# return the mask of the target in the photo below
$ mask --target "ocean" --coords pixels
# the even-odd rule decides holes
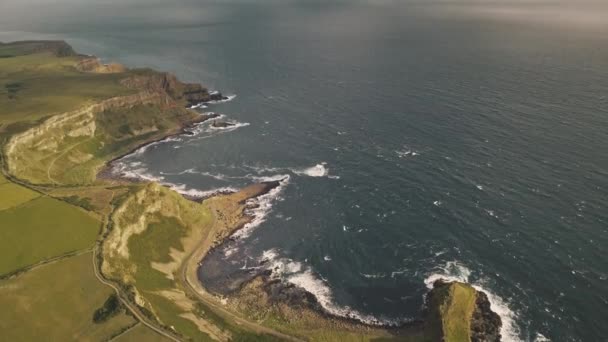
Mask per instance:
[[[262,198],[253,223],[238,233],[236,240],[215,251],[202,265],[199,274],[211,290],[222,292],[226,279],[262,267],[271,267],[282,279],[308,289],[330,313],[354,316],[369,323],[396,323],[417,318],[424,303],[423,298],[433,280],[441,277],[470,282],[489,295],[493,309],[502,316],[504,341],[602,341],[608,334],[608,254],[608,19],[608,8],[600,3],[519,2],[313,1],[140,1],[80,3],[73,0],[37,1],[36,9],[10,0],[0,7],[0,40],[64,38],[80,52],[98,55],[105,60],[173,72],[182,80],[199,82],[230,96],[231,100],[196,110],[217,112],[236,125],[223,129],[199,125],[194,136],[177,137],[152,145],[121,160],[122,172],[162,182],[187,194],[204,194],[234,189],[259,181],[281,179],[281,188]]]

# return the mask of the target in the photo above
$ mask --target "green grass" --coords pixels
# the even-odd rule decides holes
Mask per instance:
[[[13,279],[0,281],[0,308],[0,333],[2,341],[103,341],[135,323],[134,319],[122,312],[102,324],[95,324],[92,319],[94,311],[100,307],[112,292],[110,288],[103,285],[94,277],[92,266],[92,255],[87,253],[38,268]]]
[[[153,294],[149,294],[146,298],[150,301],[161,321],[166,325],[170,327],[174,327],[175,330],[182,334],[191,338],[195,341],[213,341],[209,336],[199,330],[197,326],[191,321],[181,317],[179,315],[184,312],[175,304],[173,302],[162,296]]]
[[[181,240],[186,234],[185,228],[174,218],[161,216],[154,219],[156,222],[149,224],[147,229],[136,237],[132,237],[129,241],[130,260],[137,265],[137,270],[135,276],[137,286],[143,290],[157,290],[172,287],[173,281],[168,279],[166,275],[152,268],[150,262],[157,262],[166,263],[171,261],[169,254],[171,248],[182,251]]]
[[[476,292],[470,285],[459,283],[454,283],[450,288],[450,300],[441,307],[442,312],[444,333],[447,341],[470,341],[470,330],[471,320],[472,314],[475,308]]]
[[[0,211],[0,249],[2,253],[0,260],[0,274],[6,274],[37,262],[73,251],[84,249],[93,245],[100,228],[100,222],[79,208],[48,197],[41,197],[30,201],[20,206]]]
[[[17,206],[40,196],[40,194],[36,192],[26,188],[13,183],[7,182],[2,183],[2,179],[0,179],[0,211],[13,207]]]
[[[0,58],[0,122],[6,124],[22,121],[35,121],[54,113],[61,113],[77,109],[88,103],[133,92],[120,84],[120,80],[125,75],[115,74],[95,74],[78,72],[74,67],[78,57],[58,58],[48,53],[41,53],[13,58]]]
[[[455,342],[466,342],[470,341],[471,332],[470,330],[472,314],[475,308],[476,295],[476,291],[471,285],[455,282],[449,284],[443,285],[433,290],[433,296],[430,304],[431,312],[426,322],[427,326],[426,333],[431,340],[436,340],[442,338],[446,341]]]

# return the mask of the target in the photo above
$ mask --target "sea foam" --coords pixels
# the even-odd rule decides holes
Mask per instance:
[[[272,276],[297,286],[305,290],[314,296],[323,309],[330,314],[341,317],[357,320],[363,323],[380,326],[397,326],[409,320],[407,319],[391,319],[383,317],[376,317],[359,311],[347,306],[340,306],[334,302],[334,296],[331,288],[327,285],[326,281],[317,276],[311,267],[297,261],[287,258],[281,258],[277,249],[271,249],[263,252],[260,261],[264,261],[267,268],[272,271]]]
[[[329,175],[329,169],[326,167],[327,163],[323,162],[307,168],[301,169],[291,169],[294,173],[301,176],[303,175],[311,177],[325,177]]]
[[[276,175],[270,177],[260,178],[259,181],[266,182],[275,181],[279,181],[279,185],[263,195],[247,200],[247,204],[250,208],[245,210],[245,214],[249,215],[252,219],[233,235],[234,238],[243,238],[247,237],[261,224],[266,221],[268,214],[272,211],[272,207],[275,201],[278,200],[280,195],[284,189],[289,183],[290,179],[290,175]]]

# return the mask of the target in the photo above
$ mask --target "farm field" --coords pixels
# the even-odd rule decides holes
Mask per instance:
[[[3,184],[3,179],[0,179],[0,211],[8,209],[19,205],[34,199],[40,196],[40,194],[36,192],[26,188],[13,183],[5,182]]]
[[[0,275],[6,274],[41,261],[68,253],[92,247],[101,226],[101,222],[85,211],[79,208],[49,197],[40,197],[21,205],[0,211],[0,221],[2,225],[0,232],[0,249],[3,253],[0,259]]]
[[[11,310],[0,310],[0,329],[3,341],[105,341],[136,323],[135,319],[122,311],[101,324],[94,323],[92,318],[95,311],[102,306],[109,295],[113,293],[112,289],[101,284],[95,277],[92,267],[92,253],[87,253],[48,264],[14,278],[0,281],[0,306]]]

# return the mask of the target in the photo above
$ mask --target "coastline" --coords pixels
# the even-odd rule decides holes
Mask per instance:
[[[184,194],[160,182],[143,181],[134,177],[125,177],[112,172],[114,163],[153,144],[164,141],[174,136],[194,134],[189,129],[210,119],[217,118],[216,114],[201,114],[189,108],[212,101],[228,100],[218,92],[209,93],[200,85],[181,83],[173,76],[151,72],[145,76],[135,73],[121,81],[122,85],[129,84],[135,88],[140,87],[150,90],[151,97],[158,96],[160,115],[169,115],[172,111],[186,114],[176,118],[177,127],[157,129],[152,136],[141,133],[121,147],[128,151],[119,155],[106,154],[102,168],[96,169],[94,181],[81,187],[80,191],[86,191],[94,186],[103,187],[111,193],[109,201],[110,213],[106,216],[102,216],[104,229],[98,241],[102,254],[98,256],[101,265],[106,262],[103,248],[113,230],[117,229],[123,204],[134,197],[145,196],[148,189],[166,197],[164,204],[175,205],[179,210],[183,204],[176,196],[199,205],[189,207],[198,210],[208,210],[211,215],[211,223],[201,229],[186,232],[183,253],[176,256],[170,249],[171,265],[177,265],[178,271],[165,273],[173,282],[171,290],[185,288],[188,293],[177,293],[188,301],[193,296],[224,318],[228,318],[237,325],[259,334],[268,334],[288,340],[298,340],[311,327],[320,326],[321,334],[329,332],[340,338],[344,336],[391,337],[401,335],[420,334],[426,323],[419,321],[410,322],[399,325],[381,324],[370,324],[349,315],[343,316],[333,313],[324,307],[315,294],[301,286],[283,283],[280,279],[270,277],[272,271],[243,283],[237,294],[229,298],[218,297],[207,290],[197,274],[199,264],[215,249],[252,224],[259,224],[253,211],[261,205],[256,200],[270,194],[275,190],[280,191],[281,187],[289,178],[255,183],[231,193],[216,193],[200,197]],[[109,274],[101,267],[96,273],[101,282],[119,284],[113,289],[130,300],[126,307],[134,306],[170,333],[182,334],[155,314],[151,304],[144,301],[140,304],[137,290],[134,285]],[[82,130],[82,121],[68,121],[64,126],[58,125],[59,131],[42,130],[39,135],[54,135],[76,137],[91,135],[89,130]],[[186,318],[199,326],[199,330],[221,340],[228,340],[227,335],[215,326],[216,321],[193,317],[195,311],[190,310]],[[247,312],[251,293],[256,299],[264,298],[263,304],[253,307],[254,315],[258,309],[269,318],[280,317],[279,322],[261,323],[240,309],[244,305]],[[125,249],[130,237],[148,229],[147,221],[141,220],[140,224],[127,233],[120,247]],[[116,201],[112,185],[139,184],[137,192],[124,191]],[[126,72],[114,65],[111,69],[99,67],[98,63],[88,63],[86,73],[90,67],[100,73]],[[78,145],[64,146],[52,163]],[[48,191],[62,183],[46,184],[38,182],[38,186]],[[140,219],[157,209],[144,207]],[[138,104],[116,104],[131,109]],[[95,121],[97,112],[87,112]],[[61,185],[76,188],[76,182]],[[36,149],[23,149],[29,153],[35,153]],[[46,172],[50,181],[50,165]],[[207,101],[195,101],[205,96]],[[135,268],[142,265],[132,261]],[[295,328],[291,326],[291,322],[298,322]],[[187,301],[186,306],[196,305]],[[174,107],[185,105],[186,109]],[[153,202],[161,206],[163,202]]]

